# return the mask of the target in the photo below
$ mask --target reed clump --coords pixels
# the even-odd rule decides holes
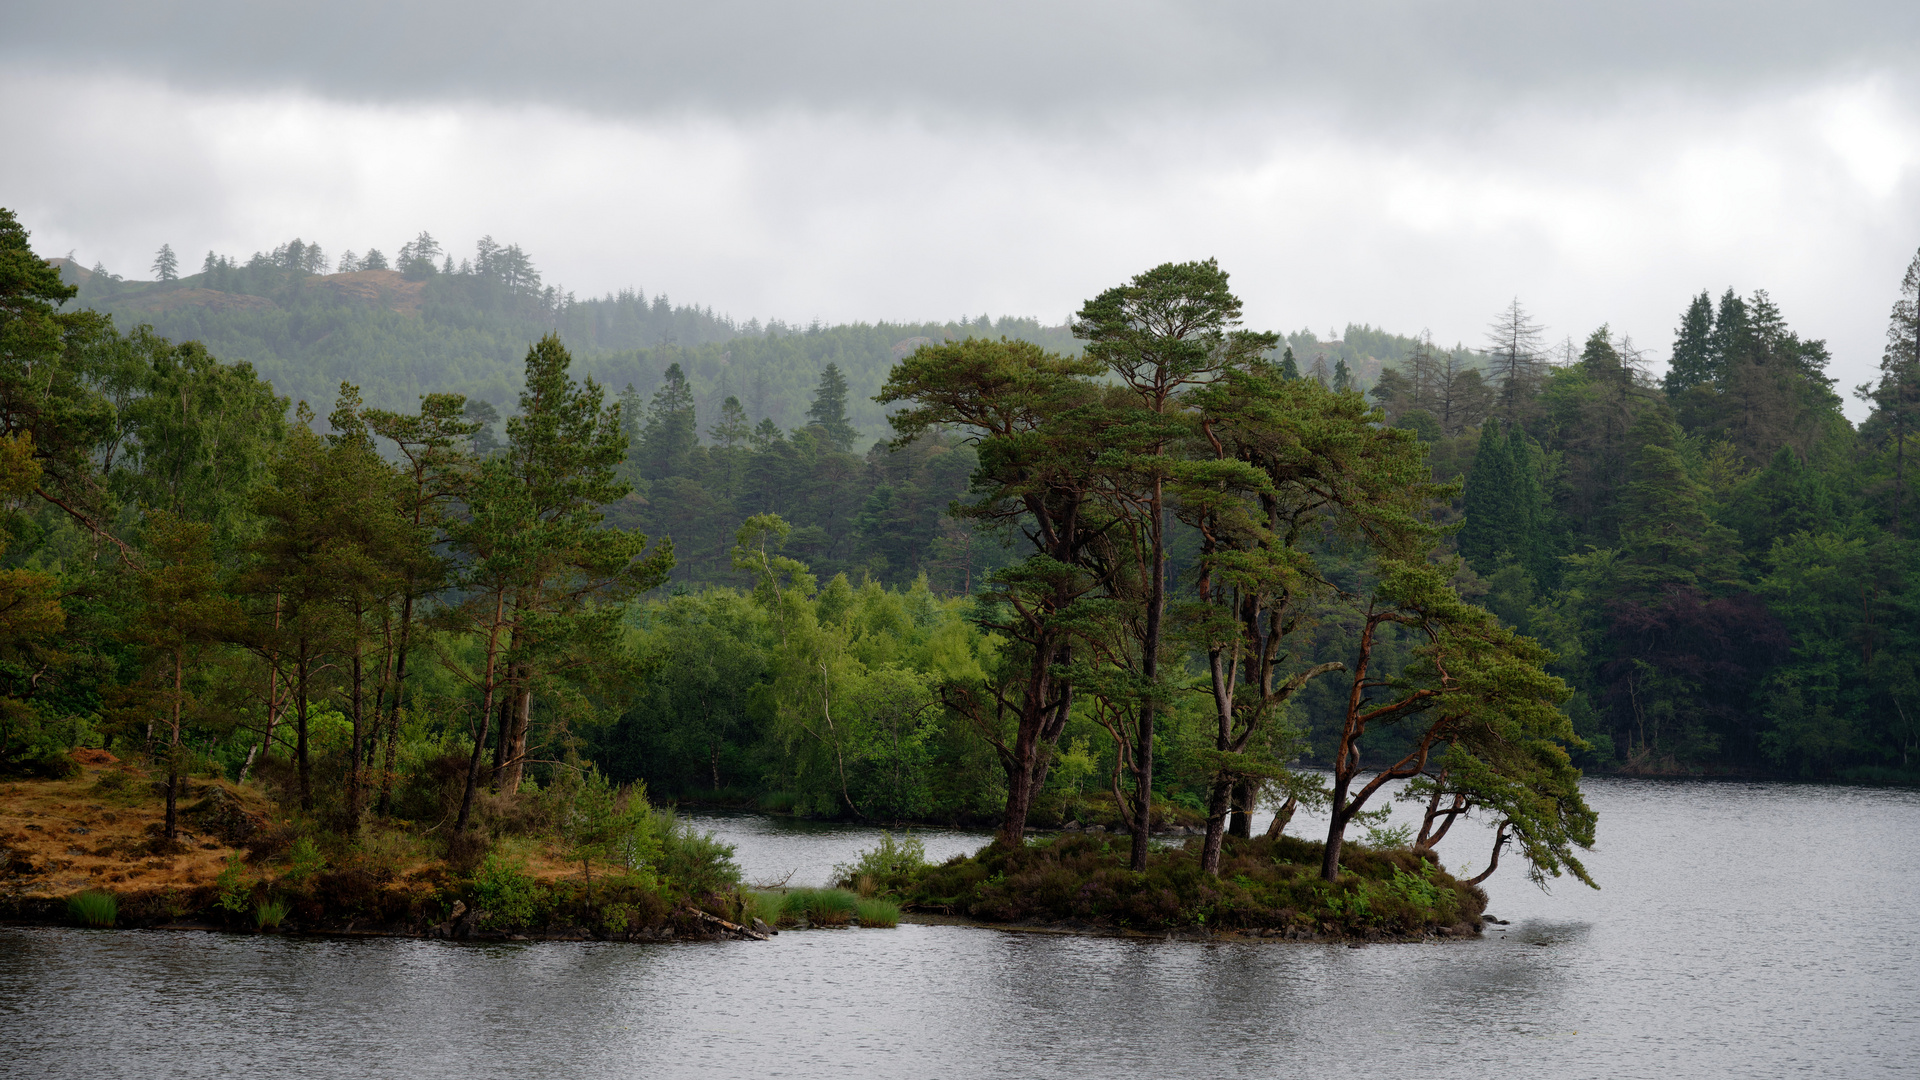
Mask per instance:
[[[82,925],[97,928],[110,928],[115,924],[118,913],[118,901],[113,893],[97,890],[91,890],[71,896],[68,901],[68,910],[72,917]]]
[[[255,904],[255,920],[257,929],[264,931],[278,929],[290,912],[290,906],[286,901],[263,898]]]
[[[861,928],[896,928],[899,922],[900,908],[896,903],[884,899],[873,898],[859,900],[856,905],[856,915]]]
[[[781,925],[795,925],[804,920],[808,925],[818,928],[834,928],[847,926],[855,916],[859,900],[855,894],[844,889],[832,888],[803,888],[790,891],[786,896],[781,913]]]

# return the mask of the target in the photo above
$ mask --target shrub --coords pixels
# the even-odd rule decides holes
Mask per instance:
[[[684,823],[676,821],[669,812],[660,812],[657,830],[659,849],[654,866],[663,884],[689,897],[702,897],[729,892],[739,884],[741,875],[738,866],[732,860],[735,848],[720,841],[710,833],[700,834]]]
[[[856,902],[856,912],[859,923],[863,928],[893,928],[898,925],[900,910],[898,904],[882,899],[866,899]]]
[[[311,838],[301,837],[293,841],[288,851],[287,860],[287,868],[281,877],[298,884],[326,867],[326,859]]]
[[[102,928],[113,927],[117,918],[117,899],[112,893],[96,890],[89,890],[70,897],[68,901],[68,909],[71,916],[83,926]]]
[[[539,897],[536,883],[532,877],[497,853],[489,853],[482,861],[474,879],[475,906],[485,913],[485,925],[495,928],[520,928],[532,924],[540,913]]]
[[[255,905],[255,921],[257,929],[266,930],[278,928],[290,913],[290,906],[284,901],[262,898]]]
[[[236,853],[230,857],[215,882],[219,892],[218,905],[231,914],[240,914],[250,905],[252,886],[245,880],[242,857]]]
[[[788,814],[793,812],[799,800],[798,796],[791,792],[771,792],[761,796],[758,800],[759,809],[771,813]]]
[[[897,893],[906,889],[928,866],[923,841],[910,833],[904,833],[897,839],[891,831],[884,832],[878,845],[861,853],[854,862],[835,866],[830,879],[836,884],[845,887],[855,886],[863,878],[869,878],[881,890]]]

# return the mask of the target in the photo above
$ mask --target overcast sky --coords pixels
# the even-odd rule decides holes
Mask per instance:
[[[93,3],[81,8],[0,0],[0,204],[19,210],[40,249],[141,278],[162,241],[195,268],[207,249],[242,257],[297,236],[340,250],[396,247],[422,228],[464,253],[482,233],[526,247],[548,278],[585,296],[632,285],[747,319],[912,320],[994,312],[1060,321],[1086,297],[1160,261],[1216,256],[1232,274],[1255,328],[1328,330],[1355,321],[1477,344],[1493,314],[1515,295],[1560,339],[1608,323],[1663,358],[1680,310],[1697,291],[1769,289],[1796,330],[1830,340],[1843,388],[1872,377],[1900,274],[1920,243],[1920,4],[1907,2],[1351,3],[679,3]]]

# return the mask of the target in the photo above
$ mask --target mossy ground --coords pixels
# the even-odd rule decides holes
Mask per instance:
[[[1403,850],[1373,851],[1355,843],[1345,846],[1341,881],[1329,885],[1318,876],[1323,845],[1291,838],[1227,840],[1218,879],[1200,872],[1198,837],[1179,847],[1155,847],[1144,872],[1128,870],[1128,838],[1067,835],[1034,840],[1014,851],[997,845],[882,884],[911,910],[959,916],[990,923],[1073,926],[1077,928],[1142,933],[1197,930],[1251,932],[1266,936],[1366,939],[1404,939],[1476,932],[1486,901],[1484,894],[1447,874],[1432,859]]]

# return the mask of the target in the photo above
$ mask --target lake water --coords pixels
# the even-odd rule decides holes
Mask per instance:
[[[1495,1077],[1916,1076],[1920,1061],[1920,793],[1798,785],[1596,780],[1587,787],[1601,818],[1600,843],[1589,861],[1604,891],[1563,884],[1543,895],[1511,864],[1490,880],[1491,910],[1513,924],[1483,940],[1365,948],[1293,943],[1198,944],[1061,937],[944,926],[783,933],[772,941],[666,945],[335,940],[0,927],[0,1075],[11,1077],[911,1077]],[[872,831],[736,816],[700,819],[736,844],[748,879],[815,883],[872,841]],[[1441,847],[1450,867],[1485,864],[1478,834]],[[927,833],[930,852],[944,855],[983,843],[981,835]]]

